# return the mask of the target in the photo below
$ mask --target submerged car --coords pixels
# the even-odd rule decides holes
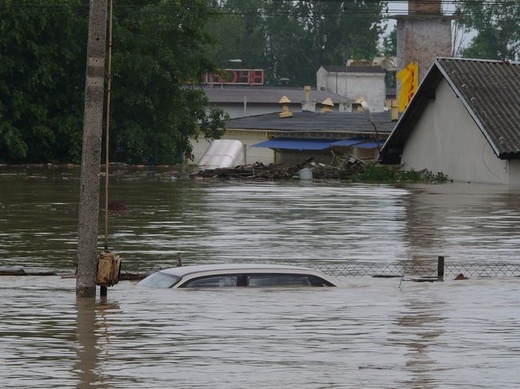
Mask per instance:
[[[332,287],[339,286],[338,280],[319,271],[313,269],[295,266],[283,265],[255,264],[222,264],[218,265],[199,265],[175,267],[161,270],[150,275],[140,281],[137,285],[155,288],[192,288],[237,287]]]

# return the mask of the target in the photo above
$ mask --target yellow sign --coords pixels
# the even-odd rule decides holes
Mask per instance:
[[[412,62],[403,69],[396,74],[397,78],[401,83],[401,87],[398,99],[399,111],[403,112],[409,103],[412,99],[418,88],[419,81],[419,77],[418,62]]]

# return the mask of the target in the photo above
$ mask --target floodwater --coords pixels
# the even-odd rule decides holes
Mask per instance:
[[[305,290],[222,290],[208,291],[148,290],[124,281],[109,289],[107,298],[85,299],[75,298],[75,280],[58,276],[5,276],[0,278],[0,380],[5,388],[345,388],[513,388],[520,382],[520,279],[516,277],[471,277],[465,281],[421,282],[395,278],[344,277],[345,287]],[[379,185],[351,185],[340,182],[239,183],[184,180],[153,172],[116,175],[110,180],[110,199],[126,203],[128,210],[109,217],[109,247],[123,257],[123,270],[146,271],[174,264],[178,253],[185,264],[242,261],[281,262],[317,266],[363,263],[387,264],[410,261],[433,263],[442,254],[448,262],[498,264],[519,262],[520,193],[503,187],[465,184],[395,186]],[[0,267],[21,266],[28,270],[51,270],[62,274],[75,271],[79,179],[77,170],[2,168],[0,172]],[[103,235],[104,212],[99,219]]]

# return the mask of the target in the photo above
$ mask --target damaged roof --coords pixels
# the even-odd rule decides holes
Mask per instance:
[[[403,149],[407,139],[415,127],[421,115],[435,95],[436,88],[444,78],[450,86],[493,149],[499,159],[520,159],[520,63],[516,62],[473,59],[437,58],[419,88],[416,94],[382,149],[381,154],[383,163],[399,163],[399,155]]]

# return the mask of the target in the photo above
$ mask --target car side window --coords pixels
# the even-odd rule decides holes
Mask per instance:
[[[290,274],[250,274],[247,278],[247,285],[251,287],[268,287],[299,286],[313,286],[308,275]]]
[[[195,278],[186,282],[186,283],[181,286],[183,288],[204,288],[209,287],[213,288],[218,287],[236,287],[237,285],[238,275],[217,275],[213,276],[207,276]]]

